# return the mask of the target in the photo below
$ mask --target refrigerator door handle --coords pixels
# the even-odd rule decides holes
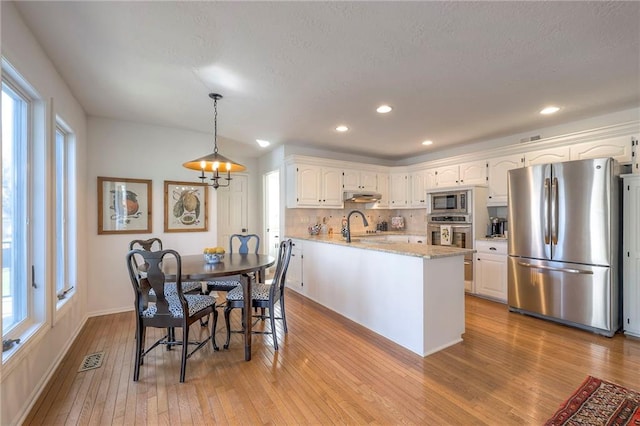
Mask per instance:
[[[551,192],[550,183],[550,178],[545,178],[544,183],[544,198],[543,202],[544,220],[543,227],[544,225],[544,239],[546,245],[550,244],[550,240],[549,217],[549,208],[550,190]]]
[[[560,268],[543,265],[536,265],[528,263],[522,262],[518,262],[518,265],[525,267],[532,268],[542,269],[546,270],[562,272],[576,274],[580,274],[593,275],[593,271],[588,270],[584,270],[569,268]]]
[[[551,188],[551,209],[550,213],[551,219],[551,241],[553,245],[558,245],[558,180],[555,176],[552,181]]]

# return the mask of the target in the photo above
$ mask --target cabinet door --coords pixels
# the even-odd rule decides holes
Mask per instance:
[[[408,206],[408,175],[405,173],[390,173],[390,207],[395,208],[403,208]]]
[[[523,163],[523,159],[521,154],[514,155],[496,158],[488,160],[488,203],[495,205],[507,205],[507,179],[509,170],[522,167]]]
[[[426,184],[426,173],[422,171],[412,173],[410,178],[411,182],[411,207],[421,207],[426,206],[426,191],[427,193]]]
[[[343,170],[343,188],[348,191],[352,190],[356,190],[360,189],[360,173],[355,170]]]
[[[424,171],[425,175],[425,186],[427,190],[432,189],[437,187],[437,180],[436,169],[428,169]]]
[[[632,161],[631,148],[631,137],[626,136],[619,137],[577,144],[570,147],[571,157],[572,160],[589,159],[607,157],[611,157],[622,163],[629,163]]]
[[[505,255],[501,255],[481,253],[477,253],[475,265],[476,267],[476,292],[480,295],[487,296],[500,301],[506,301],[507,297],[507,263]]]
[[[525,166],[528,166],[538,164],[561,162],[570,160],[570,147],[558,147],[554,148],[528,152],[524,155],[525,161]]]
[[[640,337],[640,214],[640,175],[624,178],[623,195],[623,250],[622,254],[623,258],[623,326],[625,333]]]
[[[321,191],[321,205],[327,207],[332,207],[343,208],[342,169],[332,168],[322,168]]]
[[[440,188],[443,187],[457,186],[459,183],[459,171],[458,164],[454,166],[450,166],[438,168],[436,171],[436,186]]]
[[[293,240],[293,244],[291,256],[286,277],[286,286],[301,294],[307,294],[305,287],[304,289],[303,270],[303,244],[302,240]]]
[[[459,165],[459,183],[462,185],[487,185],[487,165],[486,161],[477,161],[475,162],[463,163]]]
[[[297,206],[319,206],[321,202],[321,192],[320,194],[322,176],[320,167],[307,165],[298,165],[297,168],[296,178],[297,196]]]
[[[390,203],[389,174],[387,173],[377,173],[377,190],[381,195],[381,199],[375,203],[375,207],[380,208],[385,208],[389,207]]]
[[[373,172],[363,171],[360,174],[360,183],[361,189],[368,191],[377,191],[377,173]]]

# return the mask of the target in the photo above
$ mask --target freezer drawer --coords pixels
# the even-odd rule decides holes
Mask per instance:
[[[508,260],[508,304],[510,309],[543,317],[594,331],[600,334],[611,336],[618,330],[620,324],[619,315],[618,287],[612,285],[612,269],[607,267],[548,261],[510,256]]]

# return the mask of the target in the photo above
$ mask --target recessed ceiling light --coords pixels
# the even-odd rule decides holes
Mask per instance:
[[[393,108],[388,105],[382,105],[378,107],[376,111],[379,113],[387,113],[391,111],[392,109]]]
[[[336,127],[336,131],[341,132],[345,132],[349,130],[350,129],[346,126],[344,125],[340,125]]]
[[[430,140],[426,140],[422,142],[422,145],[429,146],[427,145],[432,145],[433,143],[434,142]]]
[[[256,139],[256,141],[259,145],[261,147],[266,147],[270,145],[270,142],[266,140]]]
[[[540,111],[540,114],[547,115],[555,113],[560,109],[559,107],[551,106],[545,108]]]

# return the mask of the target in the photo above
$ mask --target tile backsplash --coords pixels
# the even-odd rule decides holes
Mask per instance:
[[[324,223],[336,233],[340,233],[342,221],[353,210],[358,210],[364,213],[369,223],[367,228],[358,214],[351,217],[351,226],[352,232],[359,233],[368,230],[375,230],[378,223],[384,221],[388,223],[389,230],[391,230],[391,217],[400,216],[404,218],[405,232],[417,235],[426,235],[426,209],[389,210],[375,209],[365,209],[365,204],[353,203],[345,203],[345,209],[320,209],[290,208],[286,209],[285,218],[286,234],[294,235],[307,233],[310,226]]]

